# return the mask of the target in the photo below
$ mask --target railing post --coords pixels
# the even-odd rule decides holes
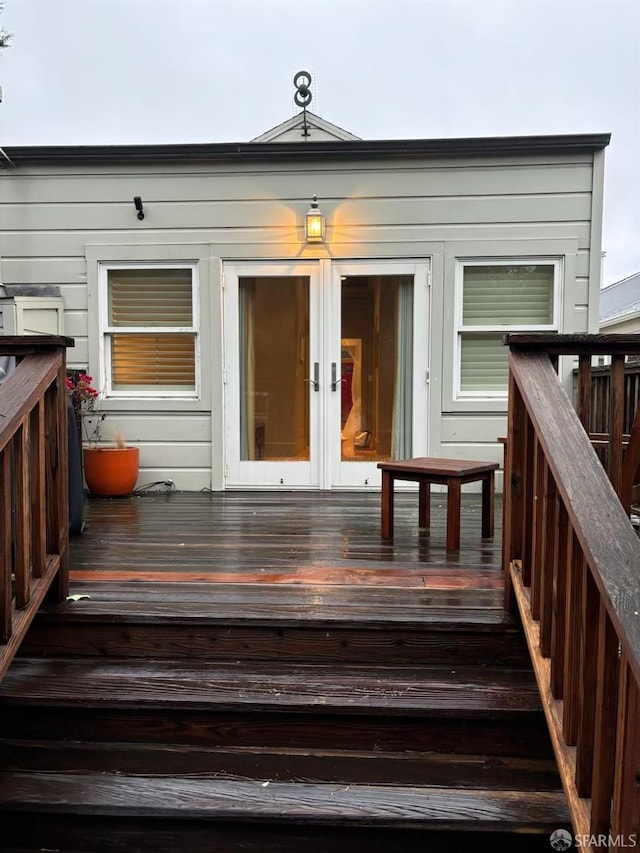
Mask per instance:
[[[584,643],[582,638],[583,624],[582,614],[583,612],[584,576],[587,570],[584,556],[574,531],[568,531],[566,600],[567,606],[566,618],[564,683],[562,692],[563,706],[562,734],[568,746],[576,745],[579,720],[579,709],[581,686],[581,674],[583,669],[582,654]]]
[[[609,446],[608,467],[609,477],[616,493],[620,496],[622,483],[623,437],[624,427],[624,365],[625,359],[623,355],[615,355],[612,360],[611,379],[610,411],[609,416]]]
[[[612,811],[611,834],[629,839],[632,833],[637,835],[640,830],[640,791],[638,785],[640,774],[640,726],[637,722],[640,718],[640,689],[623,652],[620,659],[620,671],[617,727],[619,734],[616,753],[614,789]]]
[[[601,601],[598,625],[598,652],[596,698],[596,713],[594,755],[594,769],[593,788],[591,794],[591,833],[595,835],[608,833],[611,820],[611,806],[614,784],[614,768],[616,745],[616,722],[619,681],[618,640],[605,607]]]
[[[69,591],[68,560],[69,532],[68,465],[68,420],[67,407],[65,353],[61,350],[61,361],[56,381],[49,390],[46,414],[48,447],[46,473],[47,506],[49,510],[47,536],[49,553],[60,555],[60,567],[48,593],[48,599],[57,602],[64,600]]]
[[[45,426],[44,405],[41,399],[31,413],[30,434],[30,467],[31,489],[31,533],[34,576],[41,578],[46,559],[46,493],[45,470]]]
[[[505,589],[504,594],[505,609],[512,611],[515,606],[512,597],[512,586],[510,576],[510,565],[515,560],[522,558],[523,502],[523,486],[525,455],[525,409],[515,380],[510,370],[509,379],[507,451],[506,456],[507,463],[504,475],[503,494],[503,509],[504,541],[503,564]]]
[[[25,418],[13,441],[14,455],[13,459],[14,509],[14,556],[15,596],[16,608],[20,609],[26,606],[29,600],[29,592],[31,568],[31,540],[29,526],[29,512],[30,506],[28,473],[29,469],[29,461],[28,456],[29,440],[28,427],[29,419]]]
[[[591,355],[579,355],[578,382],[576,408],[577,414],[587,434],[591,433],[591,414],[592,382]]]
[[[12,498],[10,454],[10,445],[0,452],[0,642],[6,643],[11,637],[12,594],[11,579],[12,525],[11,502]]]

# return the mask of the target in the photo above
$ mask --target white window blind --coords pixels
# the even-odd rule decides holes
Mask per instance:
[[[176,269],[154,268],[127,269],[113,268],[107,269],[107,303],[108,325],[105,335],[110,346],[111,386],[113,391],[135,391],[172,393],[193,392],[196,387],[196,331],[194,322],[193,269],[189,267]]]
[[[108,275],[109,305],[109,326],[170,327],[193,327],[192,280],[192,269],[162,270],[111,270]]]
[[[463,334],[461,338],[460,367],[460,390],[464,392],[477,393],[493,393],[500,394],[506,391],[508,384],[508,350],[502,343],[502,335],[478,334]]]
[[[553,330],[556,326],[555,311],[558,268],[557,262],[544,263],[510,262],[489,264],[466,262],[461,265],[461,321],[458,333],[459,363],[459,391],[463,394],[478,396],[505,396],[508,388],[508,348],[502,344],[503,334],[508,331],[535,330]]]
[[[555,270],[554,265],[465,265],[463,284],[463,326],[502,326],[547,325],[553,322],[554,276]]]

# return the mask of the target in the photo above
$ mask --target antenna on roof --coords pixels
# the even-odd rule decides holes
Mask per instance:
[[[306,138],[310,136],[309,128],[306,115],[306,109],[312,101],[312,95],[310,87],[312,79],[308,71],[299,71],[294,77],[293,82],[296,89],[294,96],[294,101],[298,107],[302,107],[303,111],[303,123],[302,136]]]

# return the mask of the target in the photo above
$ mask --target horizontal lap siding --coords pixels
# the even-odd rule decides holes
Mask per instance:
[[[587,323],[593,158],[589,152],[573,154],[462,158],[363,160],[357,167],[346,161],[293,164],[218,163],[153,166],[40,167],[3,172],[0,205],[0,248],[4,284],[58,284],[66,302],[65,332],[77,341],[69,356],[71,366],[86,367],[88,356],[87,292],[85,251],[87,245],[213,244],[224,244],[228,259],[297,257],[302,243],[302,220],[314,193],[327,217],[327,238],[333,258],[420,256],[425,245],[478,240],[499,247],[514,241],[576,239],[575,277],[566,296],[574,310],[576,325]],[[210,484],[210,412],[152,414],[139,405],[128,414],[114,413],[108,419],[141,447],[141,483],[153,479],[174,479],[179,487],[197,489]],[[444,413],[433,449],[446,455],[501,461],[501,446],[494,443],[502,418]],[[132,196],[143,198],[145,219],[137,221]],[[449,330],[452,318],[432,316],[432,323]],[[432,370],[441,369],[442,352],[432,353]],[[210,342],[203,340],[203,359],[208,357]],[[440,402],[435,391],[431,403],[439,413]],[[443,304],[433,292],[433,305]],[[300,256],[314,256],[305,248]]]

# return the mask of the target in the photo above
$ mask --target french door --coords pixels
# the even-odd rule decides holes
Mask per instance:
[[[285,263],[234,263],[224,265],[225,425],[225,483],[228,488],[380,488],[378,461],[424,455],[427,447],[428,359],[428,262],[335,262],[323,260]]]

